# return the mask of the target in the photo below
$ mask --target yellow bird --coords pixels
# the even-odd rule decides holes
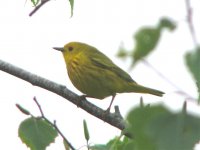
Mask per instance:
[[[71,42],[62,47],[54,47],[54,49],[62,52],[66,65],[69,78],[75,87],[80,91],[85,94],[85,97],[88,97],[100,99],[104,99],[105,97],[112,96],[112,99],[108,108],[107,111],[110,111],[111,106],[116,95],[116,93],[125,93],[130,92],[141,93],[145,93],[154,95],[159,96],[163,96],[164,92],[146,87],[143,86],[137,83],[132,79],[130,75],[113,63],[109,58],[94,47],[84,43],[78,42]]]

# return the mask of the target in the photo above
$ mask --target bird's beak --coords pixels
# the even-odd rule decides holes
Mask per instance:
[[[62,47],[53,47],[53,49],[63,52],[64,50],[64,48]]]

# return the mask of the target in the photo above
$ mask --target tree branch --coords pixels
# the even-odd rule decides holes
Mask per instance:
[[[51,1],[49,0],[41,0],[41,3],[39,5],[35,7],[33,11],[31,11],[29,15],[30,17],[38,11],[46,2]]]
[[[187,16],[187,20],[189,28],[192,38],[192,39],[194,43],[194,45],[198,45],[198,43],[196,37],[195,31],[193,23],[193,17],[192,12],[193,14],[192,9],[190,4],[190,0],[185,0],[186,6]]]
[[[186,97],[187,100],[191,100],[192,102],[196,102],[196,99],[186,92],[184,90],[174,83],[163,74],[148,62],[147,60],[143,59],[142,62],[151,69],[160,77],[168,83],[173,87],[177,89],[177,93],[181,95]]]
[[[27,71],[8,63],[4,61],[0,60],[0,70],[17,77],[30,83],[35,86],[37,86],[52,92],[66,99],[72,103],[76,105],[78,104],[78,106],[87,112],[96,117],[119,129],[121,130],[125,129],[125,123],[123,119],[120,115],[117,115],[120,113],[106,113],[105,115],[105,111],[102,109],[96,106],[85,99],[80,99],[82,98],[68,89],[63,85],[58,84],[52,81],[46,79],[37,75],[31,73]]]

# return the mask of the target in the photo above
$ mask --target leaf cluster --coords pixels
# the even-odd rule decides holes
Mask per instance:
[[[126,132],[130,132],[134,135],[132,139],[125,137],[121,140],[119,138],[115,138],[111,140],[105,145],[101,144],[91,147],[92,150],[192,150],[197,142],[200,140],[200,118],[196,116],[187,113],[186,109],[186,105],[184,105],[183,110],[179,112],[175,113],[170,111],[165,107],[161,105],[157,105],[153,106],[148,105],[143,107],[139,106],[132,109],[129,113],[127,117],[127,121],[129,122],[129,126],[126,130]]]

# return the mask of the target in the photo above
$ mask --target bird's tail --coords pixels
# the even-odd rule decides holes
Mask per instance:
[[[139,93],[143,93],[150,94],[162,97],[164,95],[162,94],[166,94],[164,92],[154,89],[146,87],[139,85],[134,85],[132,91],[133,92]]]

